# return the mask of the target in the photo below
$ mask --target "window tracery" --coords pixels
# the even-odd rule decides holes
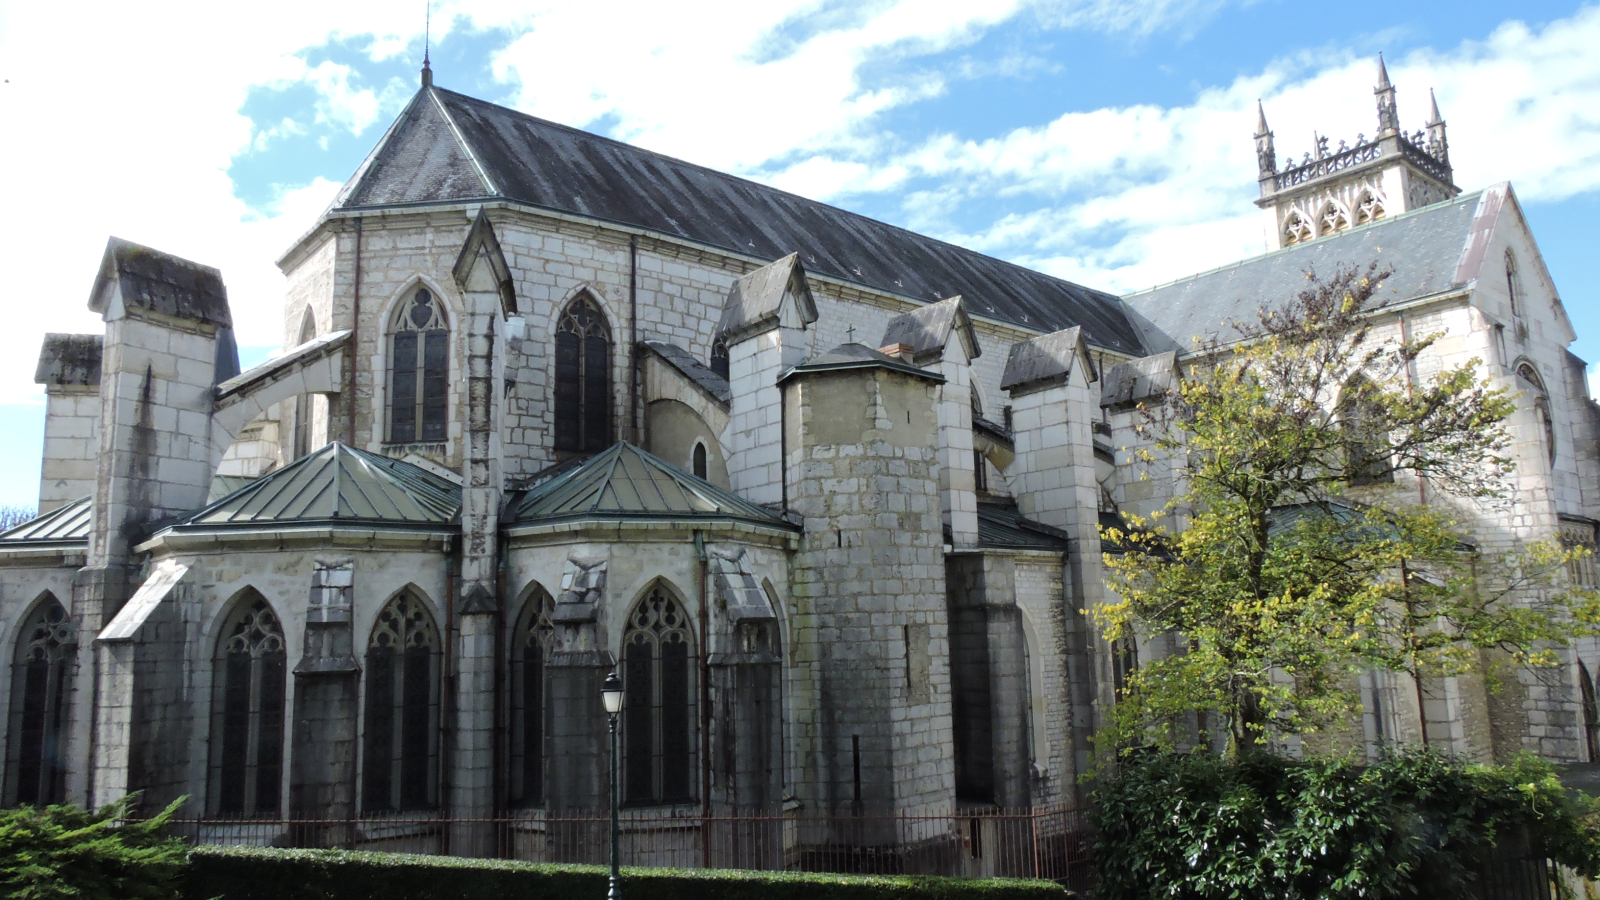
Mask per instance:
[[[555,345],[555,417],[554,444],[556,450],[589,453],[606,449],[612,443],[611,336],[604,317],[595,302],[586,294],[580,294],[569,303],[557,322]]]
[[[1290,213],[1284,228],[1284,245],[1291,245],[1306,242],[1312,240],[1314,236],[1310,225],[1299,212],[1295,211]]]
[[[719,334],[713,340],[709,357],[709,368],[725,380],[729,380],[730,374],[729,351],[724,335]]]
[[[254,592],[239,602],[222,630],[214,665],[213,768],[216,812],[223,815],[274,816],[280,814],[287,669],[286,645],[281,624],[264,597]]]
[[[1384,218],[1386,214],[1383,204],[1371,191],[1367,191],[1362,196],[1357,209],[1357,224],[1367,224]]]
[[[1349,225],[1345,212],[1335,203],[1329,202],[1324,207],[1319,217],[1321,234],[1326,235],[1347,229]]]
[[[623,759],[624,802],[645,805],[685,802],[693,799],[691,735],[694,707],[691,691],[692,632],[680,604],[658,585],[637,605],[629,617],[623,640],[623,675],[627,700],[623,712]]]
[[[420,600],[407,592],[392,599],[377,618],[366,653],[366,698],[363,807],[367,813],[431,808],[436,803],[436,726],[438,695],[436,667],[439,639],[433,620]]]
[[[449,333],[441,302],[426,287],[418,287],[408,298],[397,304],[389,324],[390,340],[389,441],[393,443],[430,442],[444,441],[447,436]]]
[[[19,632],[13,662],[8,749],[6,805],[28,804],[38,806],[65,801],[65,771],[64,748],[67,704],[72,667],[76,653],[76,633],[67,611],[53,596],[48,596],[37,605]]]
[[[553,648],[554,628],[551,618],[553,600],[540,588],[530,599],[514,633],[512,648],[510,798],[512,806],[524,808],[542,805],[544,800],[546,665]]]

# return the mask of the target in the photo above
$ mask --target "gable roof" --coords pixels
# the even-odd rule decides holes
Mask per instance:
[[[1394,270],[1373,298],[1376,307],[1463,287],[1476,276],[1476,267],[1461,264],[1486,205],[1498,211],[1499,201],[1480,203],[1487,192],[1477,192],[1368,224],[1125,296],[1125,301],[1169,337],[1171,344],[1151,350],[1193,350],[1193,337],[1226,341],[1238,339],[1232,323],[1254,323],[1262,305],[1288,301],[1306,288],[1308,271],[1327,278],[1339,266],[1363,266],[1373,262]]]
[[[536,486],[515,503],[508,520],[516,524],[589,518],[634,519],[740,520],[795,531],[794,526],[764,508],[693,475],[627,442],[620,442],[580,465]]]
[[[781,384],[797,374],[822,372],[864,368],[880,368],[890,370],[937,383],[943,383],[945,379],[943,375],[928,369],[924,369],[858,343],[846,343],[818,356],[812,358],[780,375],[777,383]]]
[[[252,482],[172,526],[176,531],[271,525],[358,525],[427,530],[447,530],[461,506],[461,486],[408,463],[373,454],[334,442]]]
[[[963,299],[958,296],[902,314],[889,322],[879,345],[886,348],[899,343],[911,347],[913,358],[918,364],[925,364],[942,355],[953,334],[962,342],[968,360],[975,359],[981,355],[981,347],[963,305]]]
[[[68,503],[0,534],[0,544],[9,547],[28,545],[78,544],[87,542],[92,512],[92,497],[87,496]]]
[[[1096,345],[1135,355],[1146,354],[1139,332],[1113,296],[831,206],[436,87],[424,87],[336,198],[334,209],[359,209],[495,198],[642,229],[762,259],[775,260],[795,251],[809,271],[926,302],[964,295],[971,311],[1046,332],[1081,324]]]

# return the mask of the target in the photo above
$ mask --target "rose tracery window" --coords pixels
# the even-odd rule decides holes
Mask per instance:
[[[657,586],[642,600],[630,615],[624,636],[622,665],[626,699],[623,714],[623,756],[624,801],[638,806],[692,801],[693,797],[691,734],[694,706],[691,689],[692,632],[680,604],[663,589]]]
[[[580,294],[566,307],[557,323],[555,342],[555,417],[554,446],[557,451],[598,452],[610,446],[612,421],[611,372],[611,336],[604,317],[595,302],[585,294]]]
[[[544,802],[545,688],[546,663],[553,648],[554,630],[550,615],[554,603],[546,592],[539,590],[531,597],[513,635],[511,675],[511,714],[510,729],[511,749],[509,795],[512,806],[520,808],[539,806]]]
[[[286,646],[281,624],[265,599],[252,591],[238,603],[221,632],[214,665],[213,746],[213,787],[218,814],[275,816],[280,813],[287,668]]]
[[[447,435],[449,332],[442,305],[429,289],[420,288],[398,304],[390,321],[389,442],[399,443],[444,441]]]
[[[365,655],[366,689],[363,810],[368,813],[431,808],[436,802],[436,778],[438,685],[436,659],[441,644],[433,621],[420,599],[404,592],[392,600],[379,615]]]
[[[6,805],[46,805],[65,801],[65,768],[64,749],[67,702],[76,648],[75,630],[65,609],[53,596],[47,596],[35,609],[19,632],[12,670],[12,690],[8,734]]]

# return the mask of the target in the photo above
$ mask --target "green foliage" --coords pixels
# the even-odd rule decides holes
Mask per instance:
[[[1593,800],[1564,792],[1549,765],[1529,757],[1507,766],[1468,766],[1429,752],[1406,752],[1365,767],[1338,760],[1296,761],[1258,753],[1227,761],[1211,754],[1151,754],[1127,759],[1121,772],[1097,792],[1099,896],[1111,900],[1162,897],[1209,898],[1270,897],[1291,900],[1466,895],[1464,886],[1495,849],[1541,853],[1588,876],[1600,873],[1600,815]]]
[[[1183,651],[1143,663],[1128,678],[1102,738],[1113,747],[1174,746],[1196,716],[1219,715],[1234,752],[1266,743],[1272,734],[1313,732],[1355,706],[1355,674],[1375,666],[1422,675],[1458,674],[1471,668],[1483,649],[1503,649],[1521,664],[1554,664],[1550,646],[1593,631],[1600,605],[1593,594],[1557,589],[1574,552],[1539,544],[1502,559],[1486,559],[1463,544],[1449,504],[1502,502],[1512,466],[1504,421],[1515,408],[1513,398],[1475,377],[1476,359],[1421,379],[1412,363],[1434,338],[1380,342],[1369,331],[1374,298],[1387,272],[1343,268],[1325,281],[1314,279],[1289,305],[1239,329],[1239,343],[1205,347],[1164,403],[1144,409],[1145,461],[1181,460],[1180,490],[1163,514],[1108,535],[1129,551],[1106,559],[1117,601],[1094,611],[1108,641],[1172,634]],[[1419,481],[1436,501],[1418,507]]]
[[[181,841],[165,836],[166,826],[184,799],[176,801],[160,814],[148,820],[123,822],[135,797],[129,797],[92,813],[74,806],[26,807],[0,811],[0,895],[20,900],[176,900],[187,847]]]
[[[490,897],[562,900],[604,897],[610,869],[598,866],[539,864],[430,856],[322,850],[229,849],[204,847],[192,851],[183,894],[190,900],[313,900],[479,900]],[[1061,900],[1062,888],[1050,882],[1013,879],[961,879],[918,876],[865,876],[780,872],[625,868],[623,891],[627,900]]]

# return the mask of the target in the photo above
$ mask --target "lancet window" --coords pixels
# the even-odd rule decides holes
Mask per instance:
[[[509,799],[513,807],[523,808],[538,806],[544,803],[546,665],[553,648],[554,628],[550,617],[553,601],[545,591],[538,588],[530,598],[513,634],[511,653]]]
[[[723,335],[719,335],[714,338],[711,348],[709,359],[709,366],[711,370],[726,380],[730,378],[729,348]]]
[[[52,596],[47,595],[35,608],[19,631],[13,664],[8,747],[6,805],[46,805],[65,801],[65,768],[64,749],[68,692],[76,650],[76,635],[65,608]]]
[[[694,476],[703,479],[707,478],[708,470],[708,461],[706,445],[702,442],[696,442],[692,454],[691,463]]]
[[[1540,377],[1532,364],[1523,361],[1516,369],[1517,377],[1524,393],[1532,397],[1532,406],[1539,428],[1539,435],[1544,444],[1549,462],[1554,463],[1556,456],[1556,444],[1554,424],[1547,392]]]
[[[611,334],[598,305],[588,296],[580,293],[564,310],[557,323],[555,342],[555,417],[554,444],[556,451],[597,452],[606,449],[612,442]]]
[[[691,736],[695,704],[692,693],[691,669],[693,635],[681,605],[663,588],[658,585],[637,605],[629,617],[623,640],[622,665],[626,699],[623,714],[623,762],[624,802],[634,805],[654,805],[687,802],[693,799]]]
[[[247,816],[277,816],[281,811],[287,667],[285,638],[280,622],[265,599],[252,590],[237,603],[221,631],[214,662],[212,735],[212,787],[217,814]]]
[[[366,685],[363,772],[363,807],[366,813],[426,809],[436,805],[437,779],[438,656],[441,642],[432,618],[421,601],[407,592],[395,597],[378,616],[365,656]]]
[[[428,288],[420,287],[397,305],[390,321],[389,442],[399,443],[444,441],[447,436],[449,337],[448,324],[440,301]]]

